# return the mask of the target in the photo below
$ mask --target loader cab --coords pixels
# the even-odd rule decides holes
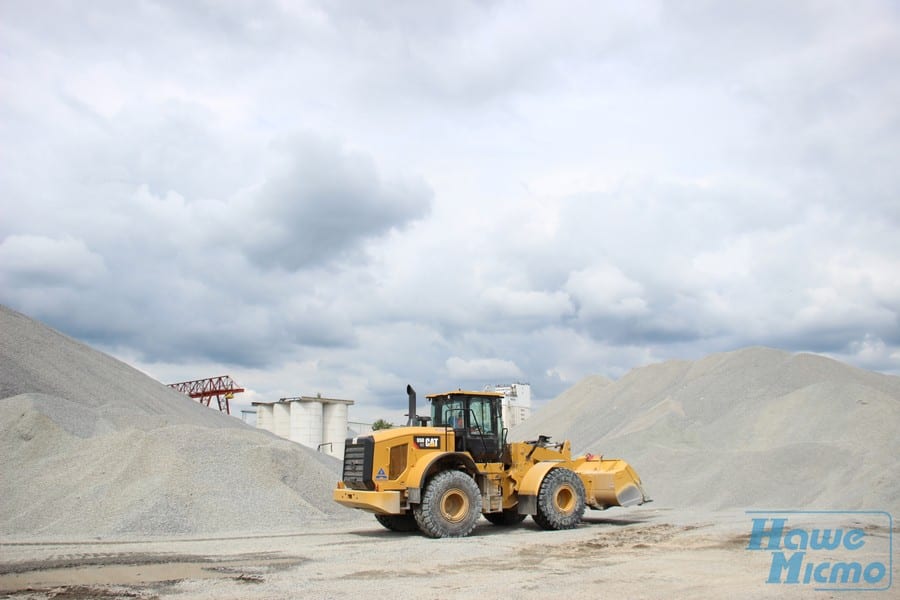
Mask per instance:
[[[500,462],[503,443],[503,429],[501,401],[504,394],[493,392],[474,392],[458,390],[458,391],[427,396],[431,403],[431,419],[434,426],[452,428],[455,435],[455,451],[470,453],[476,462]]]

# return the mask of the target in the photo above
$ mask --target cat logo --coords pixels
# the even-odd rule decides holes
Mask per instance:
[[[375,478],[377,480],[386,480],[387,476],[383,468],[380,468]]]
[[[414,436],[414,442],[417,447],[421,449],[440,449],[440,436]]]

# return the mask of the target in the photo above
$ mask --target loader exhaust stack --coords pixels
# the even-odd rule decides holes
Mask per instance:
[[[408,396],[408,417],[407,426],[412,426],[416,425],[417,418],[416,413],[416,392],[409,383],[406,389]]]

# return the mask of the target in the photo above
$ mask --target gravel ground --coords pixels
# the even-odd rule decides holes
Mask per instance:
[[[0,597],[5,591],[18,600],[44,600],[50,598],[188,598],[197,600],[311,598],[514,599],[583,598],[657,599],[662,598],[806,598],[815,599],[853,597],[848,593],[814,591],[814,585],[766,584],[772,560],[771,553],[747,551],[751,524],[747,515],[739,511],[714,512],[665,509],[653,505],[588,513],[585,523],[570,531],[542,531],[529,519],[518,526],[503,529],[481,521],[470,538],[433,540],[419,535],[388,532],[372,520],[322,523],[286,535],[140,541],[0,545]],[[887,531],[870,531],[867,547],[851,557],[861,561],[886,560]],[[890,591],[864,594],[873,598],[893,597]],[[894,561],[891,576],[896,579],[899,561]]]

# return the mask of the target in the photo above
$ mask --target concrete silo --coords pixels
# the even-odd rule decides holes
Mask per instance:
[[[329,453],[338,457],[343,458],[345,441],[347,435],[348,417],[348,404],[344,402],[332,402],[323,404],[323,444],[330,444]]]
[[[256,417],[256,427],[262,429],[269,431],[274,433],[274,407],[270,404],[254,404],[257,410]]]
[[[319,401],[300,398],[290,400],[290,432],[289,439],[312,448],[318,449],[323,440],[323,422],[324,404]]]
[[[342,459],[347,434],[348,408],[354,401],[330,398],[302,396],[281,399],[277,402],[254,402],[253,406],[257,408],[257,427],[268,430],[279,436]]]
[[[281,437],[290,438],[290,404],[279,402],[273,404],[273,426],[272,433]]]

